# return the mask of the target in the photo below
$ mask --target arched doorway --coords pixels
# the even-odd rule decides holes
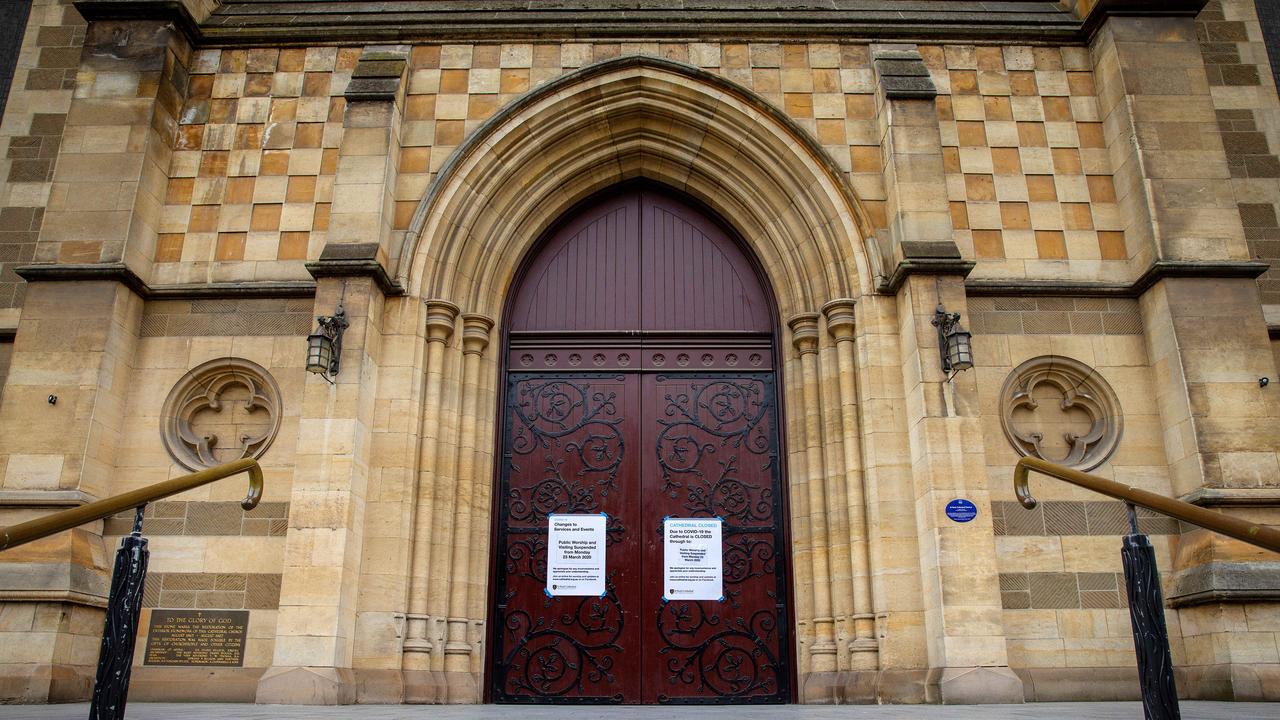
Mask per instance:
[[[776,309],[754,263],[722,225],[692,203],[651,185],[629,184],[585,202],[547,234],[527,260],[509,299],[504,343],[505,371],[496,499],[494,582],[490,612],[489,693],[496,702],[755,703],[790,701],[793,687],[787,516],[775,357]],[[671,600],[664,585],[664,522],[674,518],[720,518],[723,595],[719,600]],[[546,576],[549,516],[606,514],[605,593],[594,597],[551,593]]]

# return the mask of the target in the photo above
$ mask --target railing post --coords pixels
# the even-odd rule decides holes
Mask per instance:
[[[90,720],[123,720],[126,705],[149,555],[147,540],[141,536],[145,504],[136,508],[134,526],[131,534],[123,538],[116,555],[90,713]]]
[[[1145,720],[1181,720],[1159,576],[1154,549],[1146,535],[1139,532],[1134,504],[1126,503],[1132,532],[1123,538],[1122,558],[1144,710]]]

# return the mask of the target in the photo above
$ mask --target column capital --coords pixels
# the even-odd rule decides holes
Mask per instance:
[[[410,54],[410,47],[406,45],[366,46],[352,71],[352,77],[344,94],[348,102],[395,102],[401,92]]]
[[[456,319],[460,311],[457,305],[447,301],[438,299],[424,300],[427,312],[426,325],[428,342],[446,343],[453,334]]]
[[[490,342],[490,333],[495,323],[493,319],[481,314],[470,313],[462,315],[463,325],[463,334],[462,339],[464,354],[482,354]]]
[[[817,313],[803,313],[793,317],[788,321],[788,325],[792,332],[792,344],[801,355],[817,352],[818,340],[818,321],[821,316]]]
[[[850,298],[843,298],[830,301],[823,306],[822,313],[826,318],[828,332],[839,342],[852,340],[856,321],[855,316],[855,300]]]
[[[937,88],[922,58],[917,45],[910,43],[898,43],[896,44],[873,44],[871,48],[872,63],[874,71],[878,79],[877,85],[886,100],[916,99],[933,100],[938,94]]]

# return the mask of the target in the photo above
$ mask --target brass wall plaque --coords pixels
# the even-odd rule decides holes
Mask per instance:
[[[249,610],[189,610],[155,609],[151,614],[144,665],[243,667]]]

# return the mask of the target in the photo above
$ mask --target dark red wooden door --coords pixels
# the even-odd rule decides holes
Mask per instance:
[[[490,693],[497,702],[598,702],[651,703],[784,702],[790,699],[788,575],[770,309],[754,268],[727,232],[694,208],[666,195],[638,189],[589,204],[544,241],[516,289],[510,319],[499,482]],[[608,513],[607,592],[603,598],[550,597],[545,594],[548,513]],[[663,517],[723,517],[724,601],[663,601]]]
[[[642,616],[647,618],[643,637],[644,673],[643,700],[647,703],[718,701],[731,702],[776,702],[785,700],[788,683],[786,632],[785,538],[783,532],[773,373],[645,374],[642,383],[642,447],[651,452],[644,462],[642,524],[645,529]],[[667,517],[722,517],[724,601],[664,600],[662,522]]]
[[[510,377],[506,402],[507,435],[499,512],[497,655],[501,660],[494,700],[634,702],[641,692],[640,620],[637,603],[641,590],[639,456],[634,447],[640,413],[639,376],[601,373],[563,373]],[[608,513],[606,597],[550,597],[545,594],[548,514],[591,514]]]

